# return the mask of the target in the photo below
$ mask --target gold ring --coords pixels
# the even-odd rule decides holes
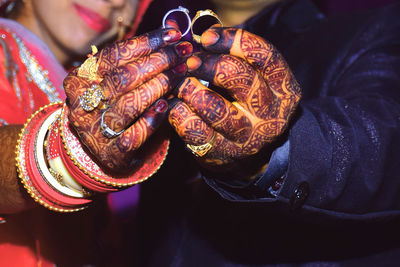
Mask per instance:
[[[209,9],[205,9],[207,10],[198,10],[195,16],[192,20],[191,25],[190,27],[193,39],[198,43],[201,43],[201,36],[194,33],[193,30],[193,26],[196,20],[203,16],[211,16],[215,18],[222,27],[222,23],[216,13]]]
[[[205,155],[213,146],[216,136],[215,132],[214,134],[210,140],[210,141],[202,145],[196,145],[186,144],[193,154],[199,157],[201,157]]]
[[[97,48],[94,46],[92,46],[92,53],[82,64],[79,68],[78,71],[77,76],[80,77],[87,79],[91,82],[95,82],[99,83],[102,79],[97,73],[99,65],[99,63],[98,58],[94,56],[97,52]]]
[[[89,112],[93,110],[101,104],[104,106],[105,105],[102,101],[102,100],[106,100],[102,91],[102,88],[97,84],[93,84],[91,87],[86,89],[82,96],[79,96],[79,102],[81,106],[85,111]],[[105,108],[101,106],[100,106],[103,110]]]

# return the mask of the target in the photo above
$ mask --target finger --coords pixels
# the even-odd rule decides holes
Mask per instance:
[[[133,88],[145,82],[165,70],[175,65],[191,55],[193,48],[191,44],[187,42],[182,42],[175,45],[164,48],[157,52],[143,57],[138,60],[114,68],[106,74],[102,74],[103,80],[100,84],[106,99],[111,99],[118,93],[120,95]],[[92,85],[89,80],[80,78],[77,74],[79,68],[76,68],[69,73],[63,84],[69,101],[72,107],[75,108],[79,107],[79,97]]]
[[[209,143],[213,146],[201,159],[212,165],[221,165],[229,162],[237,156],[239,148],[233,142],[225,138],[220,133],[216,132],[200,118],[197,114],[192,111],[188,105],[179,100],[171,110],[168,117],[170,123],[177,133],[186,144],[197,146],[203,145]]]
[[[183,82],[178,89],[178,98],[182,99],[198,116],[214,129],[230,140],[239,143],[245,143],[250,137],[252,129],[251,114],[247,113],[247,115],[244,110],[239,109],[220,95],[206,87],[193,77],[188,77]],[[251,116],[249,119],[248,115]]]
[[[124,129],[134,121],[157,100],[163,96],[178,84],[182,78],[186,73],[186,64],[183,63],[172,69],[158,75],[152,79],[131,91],[123,95],[109,108],[104,116],[104,120],[107,125],[111,126],[111,129],[118,132]]]
[[[101,77],[110,71],[115,68],[136,60],[142,57],[147,56],[165,46],[171,44],[178,42],[181,38],[181,34],[178,29],[171,28],[166,29],[158,29],[146,34],[117,42],[103,49],[98,54],[94,55],[98,58],[98,73]]]
[[[120,135],[115,140],[112,145],[113,149],[115,149],[121,153],[125,154],[136,150],[140,148],[153,133],[159,128],[167,114],[168,109],[168,105],[167,101],[163,99],[159,99],[147,110],[145,112],[137,121]]]
[[[241,29],[233,28],[213,28],[203,33],[201,41],[204,48],[208,51],[215,53],[221,53],[230,54],[243,59],[260,72],[260,73],[267,82],[272,91],[278,96],[291,94],[300,96],[300,89],[284,58],[273,45],[262,38],[258,36]]]
[[[103,89],[106,98],[112,101],[122,95],[146,82],[160,73],[177,65],[191,55],[193,51],[193,46],[188,42],[182,42],[173,46],[169,46],[147,56],[119,67],[113,71],[104,76],[103,80],[100,84]]]
[[[259,117],[262,117],[269,112],[270,106],[275,97],[264,80],[257,71],[242,59],[230,55],[206,53],[199,53],[187,59],[187,63],[190,73],[199,78],[206,80],[211,81],[216,85],[227,90],[230,95],[240,103],[249,111]]]

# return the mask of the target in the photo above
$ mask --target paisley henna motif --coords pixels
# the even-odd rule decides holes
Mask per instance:
[[[291,115],[294,111],[300,99],[301,93],[299,85],[281,54],[270,43],[255,35],[240,29],[233,29],[213,28],[203,34],[202,42],[206,52],[200,52],[188,60],[189,72],[196,77],[205,80],[212,81],[214,85],[224,89],[236,102],[232,103],[217,93],[205,87],[195,77],[187,78],[178,90],[178,97],[184,102],[170,111],[169,121],[186,143],[200,145],[206,143],[210,135],[210,131],[214,131],[218,134],[213,147],[205,156],[198,158],[200,162],[213,169],[217,166],[224,165],[246,158],[257,153],[264,147],[275,140],[287,127]]]
[[[171,44],[180,40],[181,34],[177,29],[161,29],[127,40],[123,40],[101,50],[98,56],[99,60],[99,66],[98,73],[102,76],[110,72],[115,68],[144,57],[148,56],[167,44]]]
[[[203,120],[217,131],[222,133],[229,139],[241,143],[248,139],[248,137],[251,131],[251,122],[242,111],[218,94],[200,84],[198,80],[194,78],[187,78],[181,87],[178,97],[182,98]]]
[[[109,107],[106,111],[97,108],[90,112],[84,111],[79,102],[79,97],[91,84],[86,80],[77,76],[76,70],[72,71],[64,81],[64,86],[67,96],[67,103],[70,110],[69,121],[84,144],[97,159],[110,169],[116,171],[129,168],[141,161],[135,156],[137,151],[160,125],[167,112],[168,106],[167,102],[160,98],[173,88],[186,72],[186,68],[179,64],[192,54],[192,45],[187,42],[176,43],[180,37],[180,32],[174,29],[163,29],[128,40],[120,42],[102,50],[95,56],[99,58],[99,72],[103,79],[100,85],[104,92]],[[120,136],[110,139],[103,136],[100,129],[100,118],[104,111],[104,122],[115,131],[126,129]]]

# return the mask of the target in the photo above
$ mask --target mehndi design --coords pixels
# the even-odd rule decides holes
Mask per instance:
[[[170,111],[169,120],[172,125],[187,144],[198,146],[209,142],[210,138],[215,135],[215,140],[211,149],[198,160],[213,170],[217,166],[225,165],[248,157],[257,153],[266,145],[274,141],[287,128],[290,117],[293,113],[300,99],[301,94],[300,87],[282,56],[270,43],[255,35],[241,29],[214,27],[204,33],[201,40],[205,51],[196,54],[187,60],[189,71],[194,77],[188,77],[178,89],[177,97],[182,100]],[[229,101],[221,95],[201,84],[198,79],[210,80],[215,85],[221,88],[235,100]]]

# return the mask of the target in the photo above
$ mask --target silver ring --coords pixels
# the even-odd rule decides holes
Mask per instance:
[[[107,125],[104,121],[104,116],[108,108],[104,110],[101,116],[100,126],[101,132],[106,138],[110,138],[110,139],[118,136],[122,134],[125,130],[125,129],[122,130],[118,132],[116,132],[107,126]]]
[[[169,10],[164,16],[162,23],[162,27],[165,28],[166,28],[166,25],[165,25],[167,17],[172,13],[175,12],[182,12],[186,15],[188,22],[188,26],[186,30],[182,35],[182,37],[186,35],[187,35],[190,30],[191,23],[191,19],[189,15],[189,10],[181,6],[177,7],[179,8]]]
[[[200,79],[198,79],[200,83],[207,87],[209,87],[209,81],[204,80]]]

